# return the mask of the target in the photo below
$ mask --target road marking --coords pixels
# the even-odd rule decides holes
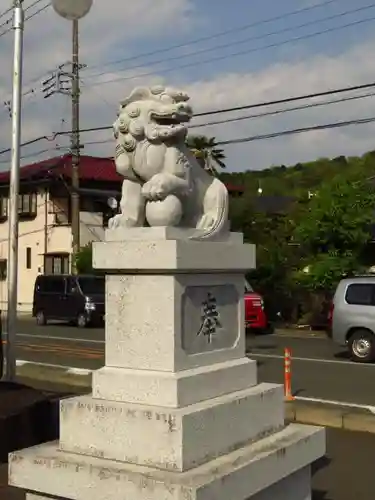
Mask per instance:
[[[28,363],[27,361],[23,360],[18,360],[17,358],[16,362],[16,366],[22,366]]]
[[[62,357],[62,356],[69,357],[75,357],[89,359],[102,359],[104,356],[104,351],[100,350],[89,350],[77,349],[59,346],[54,345],[36,344],[27,344],[17,343],[16,346],[23,351],[28,351],[40,353],[50,353]]]
[[[19,337],[30,338],[48,340],[55,340],[73,342],[85,343],[98,344],[105,344],[104,340],[87,339],[77,338],[73,338],[57,336],[50,335],[50,336],[45,335],[33,334],[18,333],[15,335]]]
[[[366,367],[375,368],[375,364],[363,364],[350,361],[344,361],[324,359],[312,358],[296,357],[292,357],[292,361],[310,362],[319,363],[334,364],[345,365]],[[260,353],[256,353],[249,351],[246,353],[248,357],[253,358],[278,359],[283,360],[285,356],[281,355],[266,354]]]
[[[364,409],[369,411],[374,414],[375,414],[375,406],[361,404],[351,403],[333,400],[319,399],[321,398],[305,397],[295,396],[294,399],[301,401],[312,402],[317,403],[328,404],[338,406],[344,406],[350,408]]]

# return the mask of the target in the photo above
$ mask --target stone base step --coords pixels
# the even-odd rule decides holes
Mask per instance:
[[[68,452],[98,456],[103,458],[164,469],[183,471],[194,467],[279,430],[284,426],[283,388],[279,385],[263,383],[250,388],[180,408],[175,408],[108,401],[94,398],[90,396],[81,396],[61,401],[60,422],[60,448]]]
[[[57,442],[46,444],[11,454],[9,458],[9,482],[13,486],[25,489],[33,493],[48,497],[72,500],[117,500],[121,498],[131,498],[135,500],[187,500],[185,499],[216,500],[245,500],[250,498],[257,500],[311,500],[310,464],[325,454],[325,430],[316,427],[293,424],[279,432],[186,472],[169,471],[106,460],[101,458],[78,455],[60,451]]]
[[[257,362],[244,357],[206,366],[175,372],[130,369],[105,366],[93,372],[92,384],[93,396],[100,399],[150,405],[162,406],[175,408],[185,406],[257,385]]]

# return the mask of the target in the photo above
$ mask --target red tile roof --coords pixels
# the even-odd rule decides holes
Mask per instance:
[[[24,166],[20,170],[20,180],[30,180],[34,178],[46,177],[51,178],[57,178],[61,175],[70,179],[72,170],[72,158],[70,154],[50,159]],[[113,159],[87,156],[81,156],[79,170],[81,180],[92,180],[112,182],[121,181],[121,177],[116,172]],[[0,172],[0,184],[5,184],[9,183],[10,175],[10,171]]]
[[[35,179],[46,178],[53,179],[62,176],[66,178],[71,178],[72,166],[72,158],[71,154],[53,158],[21,167],[20,172],[20,182]],[[79,173],[81,181],[116,182],[121,182],[122,178],[116,171],[114,161],[112,158],[86,156],[82,155],[80,158]],[[0,172],[0,185],[9,184],[10,180],[10,171]],[[241,186],[227,185],[229,192],[243,192],[244,190]]]

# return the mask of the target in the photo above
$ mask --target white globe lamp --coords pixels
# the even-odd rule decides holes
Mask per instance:
[[[82,18],[88,14],[93,4],[93,0],[51,0],[52,6],[56,13],[60,16],[70,21],[78,20]]]

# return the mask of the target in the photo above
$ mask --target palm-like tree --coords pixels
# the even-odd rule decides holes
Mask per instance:
[[[209,138],[203,135],[193,135],[188,137],[186,143],[198,160],[202,167],[213,175],[217,175],[217,170],[215,164],[222,168],[226,168],[224,161],[226,157],[223,149],[218,148],[216,140],[214,137]]]

